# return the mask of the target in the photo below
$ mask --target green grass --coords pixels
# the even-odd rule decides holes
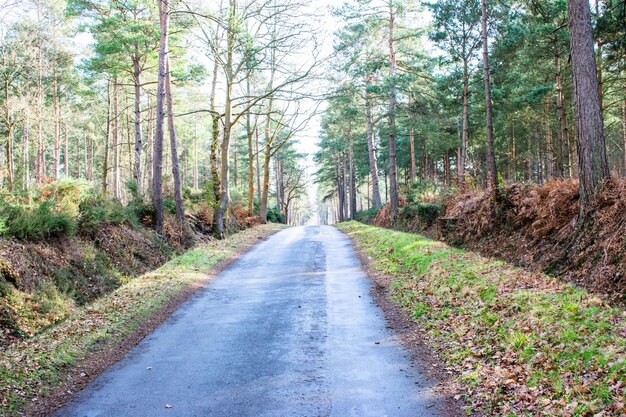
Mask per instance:
[[[15,344],[0,353],[0,416],[17,416],[22,408],[33,398],[39,398],[64,379],[70,369],[90,355],[103,351],[116,345],[144,322],[154,316],[166,306],[169,301],[185,290],[198,284],[205,273],[210,271],[217,263],[230,257],[249,244],[285,227],[277,224],[267,224],[240,232],[222,241],[216,241],[197,247],[174,259],[155,271],[129,282],[112,293],[73,312],[59,324],[38,335]]]
[[[459,379],[468,389],[468,401],[477,409],[492,416],[525,415],[582,416],[604,412],[603,416],[622,416],[626,383],[626,314],[623,309],[606,305],[598,298],[577,287],[538,273],[531,273],[496,260],[492,260],[416,235],[367,226],[355,221],[339,225],[365,254],[372,258],[372,267],[395,278],[388,291],[406,310],[408,315],[433,337],[444,361],[458,371]]]

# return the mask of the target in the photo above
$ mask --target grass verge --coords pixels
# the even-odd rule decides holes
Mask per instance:
[[[263,238],[283,228],[283,225],[269,224],[255,227],[238,233],[222,241],[215,241],[199,246],[172,260],[160,268],[131,281],[112,293],[76,311],[65,321],[34,337],[15,344],[0,353],[0,416],[15,416],[61,386],[68,384],[68,379],[92,378],[83,371],[77,376],[72,372],[84,362],[108,353],[135,332],[146,322],[160,315],[172,301],[177,299],[181,302],[208,279],[207,273],[220,264],[231,259]]]
[[[453,248],[445,244],[414,234],[404,233],[350,222],[338,225],[339,229],[347,233],[370,262],[370,267],[393,278],[390,282],[388,292],[429,337],[431,346],[436,349],[449,367],[454,369],[466,394],[467,412],[495,416],[626,416],[626,314],[623,309],[604,304],[601,299],[579,288],[542,274],[529,272],[500,261],[485,258],[475,253]]]

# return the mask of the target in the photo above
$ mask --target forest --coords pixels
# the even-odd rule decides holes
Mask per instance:
[[[37,204],[46,204],[45,193],[77,193],[103,206],[117,202],[123,205],[145,203],[145,212],[138,216],[162,235],[164,211],[174,213],[178,223],[185,223],[185,207],[202,201],[208,224],[214,226],[216,236],[223,237],[228,215],[236,205],[242,217],[258,216],[297,223],[302,210],[306,179],[302,168],[305,156],[294,146],[294,136],[305,127],[313,112],[301,104],[312,96],[302,85],[314,74],[316,59],[298,60],[303,51],[315,47],[313,32],[308,26],[306,2],[276,2],[258,1],[212,5],[201,2],[101,1],[2,1],[2,126],[3,134],[1,182],[3,230],[11,235],[20,235],[16,212],[37,213]]]
[[[620,1],[571,2],[563,1],[528,1],[501,2],[475,1],[390,2],[373,6],[372,2],[354,2],[335,10],[343,25],[336,35],[337,60],[332,73],[340,86],[324,116],[318,160],[326,165],[320,172],[321,182],[330,190],[340,182],[333,218],[351,218],[362,209],[379,208],[389,200],[393,218],[397,213],[398,201],[417,182],[431,181],[460,188],[490,188],[495,196],[505,183],[521,182],[542,184],[553,179],[581,178],[582,199],[591,198],[611,172],[621,177],[626,171],[625,42],[625,5]]]
[[[294,415],[330,415],[337,403],[349,410],[378,410],[380,415],[495,416],[623,416],[626,411],[626,254],[626,1],[620,0],[133,0],[0,0],[0,416],[77,416],[102,398],[112,398],[108,415],[125,416],[139,404],[153,414],[204,415],[218,408],[223,415]],[[127,371],[126,354],[137,345],[145,372]],[[99,374],[119,361],[109,379],[98,382]],[[114,398],[93,394],[102,388],[116,391]]]

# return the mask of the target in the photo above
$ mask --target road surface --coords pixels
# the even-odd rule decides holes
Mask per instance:
[[[75,397],[70,404],[54,413],[54,417],[157,417],[161,416],[278,417],[356,416],[427,417],[439,415],[434,407],[436,397],[424,377],[411,364],[410,355],[387,327],[382,313],[369,293],[370,282],[362,270],[348,238],[333,227],[311,227],[288,228],[258,245],[234,263],[177,310],[170,318],[128,353],[124,359],[102,374]]]

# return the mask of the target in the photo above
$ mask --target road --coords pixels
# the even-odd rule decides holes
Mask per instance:
[[[349,239],[335,228],[310,226],[283,230],[258,245],[226,269],[182,306],[165,322],[128,353],[124,359],[102,374],[75,397],[70,404],[54,413],[54,417],[100,417],[216,416],[223,417],[318,416],[427,417],[439,415],[434,407],[436,397],[425,378],[411,364],[410,355],[386,326],[383,314],[369,293],[370,282],[361,268]]]

